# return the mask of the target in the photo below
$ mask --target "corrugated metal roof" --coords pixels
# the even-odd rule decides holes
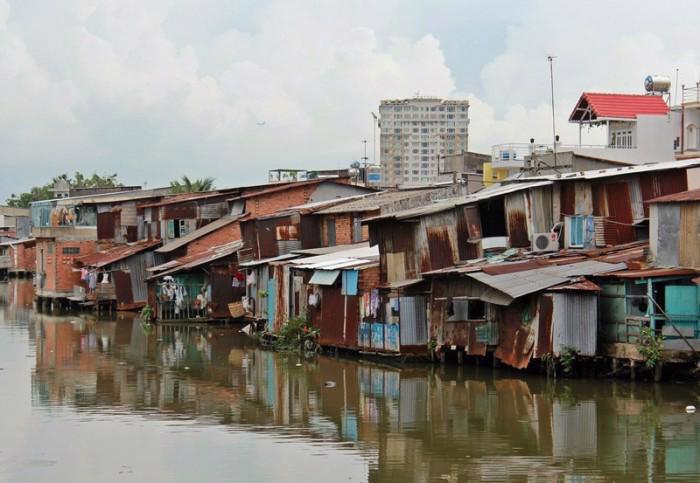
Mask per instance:
[[[245,217],[248,213],[240,215],[225,216],[214,221],[190,233],[171,242],[156,250],[159,253],[169,253],[198,239]]]
[[[113,247],[107,250],[87,255],[80,257],[76,257],[75,261],[87,266],[100,268],[111,264],[142,252],[161,244],[161,240],[148,240],[130,244]]]
[[[365,190],[368,192],[375,192],[375,189],[354,185],[340,181],[341,178],[320,178],[312,180],[295,182],[284,184],[276,184],[271,187],[243,194],[239,196],[230,198],[226,201],[234,201],[240,199],[247,199],[288,190],[300,187],[324,183],[328,183],[357,188],[359,190]]]
[[[196,254],[188,255],[152,268],[150,271],[160,272],[150,278],[155,278],[200,266],[225,257],[231,255],[239,250],[243,247],[243,241],[237,240],[223,245],[214,246]]]
[[[690,190],[668,195],[662,196],[649,200],[648,203],[662,203],[681,202],[685,202],[700,201],[700,189],[696,189],[694,190]]]
[[[363,243],[351,244],[337,245],[333,246],[316,248],[308,249],[303,249],[293,250],[292,253],[300,254],[305,255],[322,255],[339,252],[365,247],[369,247],[369,242],[361,242]]]
[[[380,215],[364,219],[362,223],[389,219],[404,220],[433,214],[452,209],[456,207],[485,200],[523,190],[536,187],[551,185],[553,182],[546,180],[537,180],[533,181],[491,186],[469,195],[436,201],[425,206]]]
[[[355,268],[375,264],[379,257],[379,251],[378,246],[365,246],[363,247],[322,255],[294,260],[291,263],[294,268],[305,269],[324,269],[328,270],[346,268]]]
[[[55,199],[33,202],[32,205],[46,203],[51,203],[55,201],[58,206],[72,206],[80,204],[90,204],[113,203],[138,200],[169,195],[173,191],[168,187],[166,188],[158,188],[98,194]]]
[[[631,270],[625,270],[609,274],[610,277],[636,279],[657,277],[695,275],[697,271],[691,269],[677,268],[649,268],[651,269]]]
[[[311,284],[329,286],[334,284],[340,273],[340,270],[316,270],[313,274],[309,282]]]
[[[691,159],[681,160],[625,166],[596,170],[592,170],[569,173],[545,175],[531,176],[519,179],[523,181],[538,180],[568,180],[595,179],[648,172],[660,171],[672,169],[679,169],[691,167],[700,166],[700,158],[693,158]]]
[[[669,107],[661,96],[655,95],[633,94],[599,93],[584,92],[581,96],[569,118],[569,122],[575,122],[581,119],[583,113],[582,109],[590,109],[593,115],[591,120],[602,119],[623,119],[632,120],[636,119],[638,115],[650,114],[665,115],[669,113]]]
[[[288,260],[299,257],[299,255],[293,253],[289,253],[274,257],[246,262],[239,264],[240,267],[248,268],[257,266],[273,262]]]
[[[497,275],[490,275],[483,272],[476,272],[466,273],[466,275],[490,287],[507,295],[512,299],[562,284],[567,283],[571,277],[575,277],[624,270],[627,266],[623,263],[613,264],[590,260],[577,263],[551,266]]]
[[[367,194],[362,194],[327,200],[308,203],[281,209],[269,215],[261,216],[257,219],[268,219],[292,215],[298,213],[303,214],[312,213],[316,213],[325,208],[331,207],[356,200],[368,196]]]
[[[415,285],[422,282],[427,279],[414,279],[402,280],[386,283],[380,286],[380,288],[398,289],[407,287]]]
[[[374,194],[364,195],[359,199],[338,204],[330,208],[325,208],[316,212],[318,214],[335,214],[370,211],[375,211],[380,209],[384,206],[404,199],[407,199],[428,191],[431,191],[435,188],[418,188],[420,189],[386,191]]]
[[[33,244],[37,243],[35,238],[23,238],[25,239],[20,239],[8,241],[0,243],[0,246],[10,246],[28,244]]]

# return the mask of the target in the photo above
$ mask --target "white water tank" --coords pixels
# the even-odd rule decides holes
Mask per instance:
[[[671,80],[669,77],[660,75],[648,75],[644,81],[644,87],[647,92],[662,92],[664,93],[669,92],[671,85]]]

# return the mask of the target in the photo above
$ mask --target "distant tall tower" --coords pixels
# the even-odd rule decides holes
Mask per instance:
[[[381,130],[380,143],[380,162],[382,169],[382,185],[386,186],[427,184],[438,180],[439,160],[446,155],[467,152],[468,146],[469,104],[468,100],[445,100],[437,98],[417,97],[410,99],[382,100],[379,109]]]

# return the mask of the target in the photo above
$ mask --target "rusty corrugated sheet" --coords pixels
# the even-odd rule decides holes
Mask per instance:
[[[531,324],[524,320],[523,313],[533,314],[534,310],[531,306],[530,299],[526,299],[498,309],[498,313],[499,343],[494,355],[506,364],[518,369],[523,369],[527,367],[532,355],[534,343],[534,337]]]
[[[203,219],[207,219],[211,220],[220,218],[228,214],[228,202],[215,202],[211,203],[205,203],[198,207],[198,218]]]
[[[575,215],[575,184],[572,182],[565,182],[560,185],[560,199],[561,213],[565,215]]]
[[[270,220],[260,220],[256,221],[257,243],[259,250],[259,258],[269,258],[279,255],[276,239],[276,220],[272,219]]]
[[[700,189],[694,189],[696,190],[685,191],[663,196],[650,200],[648,201],[651,203],[670,203],[689,202],[700,201]]]
[[[163,206],[163,215],[162,219],[166,220],[177,219],[197,219],[197,202],[191,201],[187,202]]]
[[[553,303],[551,295],[542,295],[539,299],[537,323],[537,341],[535,345],[533,354],[535,358],[540,358],[547,354],[552,353],[552,323]]]
[[[276,237],[277,241],[282,241],[299,240],[299,232],[298,225],[288,224],[278,224],[276,227]]]
[[[401,346],[425,346],[428,341],[427,312],[426,301],[425,296],[417,295],[418,296],[402,297],[399,298],[400,323],[400,342]]]
[[[228,272],[226,265],[220,269],[210,271],[209,277],[209,281],[211,285],[211,296],[212,300],[210,306],[212,310],[212,316],[218,318],[226,318],[230,317],[230,313],[228,309],[228,304],[234,301],[232,286],[232,277]]]
[[[137,211],[135,202],[130,203],[123,203],[120,205],[121,209],[120,218],[120,222],[122,226],[137,226]]]
[[[610,183],[606,185],[606,194],[608,210],[608,218],[605,226],[606,242],[611,245],[618,245],[635,241],[635,233],[633,225],[632,227],[633,220],[631,204],[629,191],[627,182],[620,182]]]
[[[106,240],[114,238],[114,215],[110,210],[110,212],[97,213],[97,236],[98,240]]]
[[[476,322],[447,322],[444,324],[443,341],[444,345],[449,346],[455,345],[460,350],[464,350],[464,352],[470,355],[476,355],[485,356],[487,347],[486,343],[477,341],[477,328],[480,324]]]
[[[688,189],[687,182],[687,173],[685,169],[673,170],[657,172],[644,173],[640,174],[640,184],[643,200],[646,201],[659,197],[685,191]],[[645,215],[648,216],[648,203],[644,204]]]
[[[591,185],[592,199],[592,207],[593,209],[592,214],[597,217],[607,216],[606,203],[605,189],[605,185],[601,183],[596,183]]]
[[[680,266],[700,269],[700,203],[684,203],[680,205],[680,222],[679,251]]]
[[[341,287],[337,284],[334,286],[327,286],[322,288],[321,307],[319,320],[320,338],[319,338],[321,345],[336,346],[340,346],[344,345],[343,331],[344,315],[344,297],[341,293]]]
[[[514,193],[505,197],[505,208],[508,234],[511,247],[530,247],[530,242],[528,233],[525,197],[524,193]]]
[[[458,255],[460,260],[469,260],[478,258],[479,254],[478,247],[475,242],[483,237],[479,211],[477,206],[464,206],[460,209],[456,210],[456,227],[457,233]]]
[[[454,264],[452,246],[447,227],[441,226],[436,227],[427,227],[427,236],[430,264],[429,270],[443,268]]]
[[[117,305],[130,304],[134,302],[134,299],[130,274],[124,271],[119,270],[112,272],[114,283]]]
[[[321,240],[320,217],[309,215],[303,215],[300,220],[300,236],[302,247],[305,249],[321,247]]]

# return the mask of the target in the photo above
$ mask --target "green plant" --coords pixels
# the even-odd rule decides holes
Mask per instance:
[[[295,317],[290,319],[282,327],[274,344],[276,349],[283,351],[296,351],[300,349],[304,346],[305,341],[309,340],[315,342],[319,335],[320,331],[309,324],[304,317]]]
[[[575,364],[577,357],[577,352],[575,348],[568,346],[564,346],[560,354],[560,362],[562,366],[563,375],[568,377],[573,375]]]
[[[154,318],[154,313],[153,308],[149,305],[145,305],[142,309],[140,313],[140,317],[144,320],[146,321],[150,321]]]
[[[437,341],[435,338],[431,338],[427,344],[427,348],[428,352],[434,352],[437,347]]]
[[[653,368],[662,360],[663,336],[659,334],[656,334],[655,330],[650,327],[643,327],[640,331],[639,352],[645,359],[645,365],[649,368]]]
[[[258,296],[263,298],[268,296],[268,292],[266,290],[262,290],[262,289],[258,291]]]

